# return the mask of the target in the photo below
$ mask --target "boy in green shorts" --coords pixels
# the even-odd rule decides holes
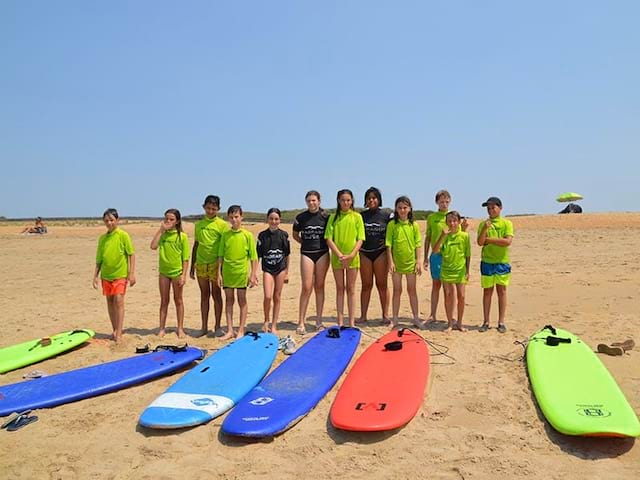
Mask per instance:
[[[237,333],[237,337],[243,337],[248,313],[246,294],[247,286],[252,287],[258,285],[257,272],[257,255],[256,244],[252,234],[247,230],[242,228],[242,208],[238,205],[233,205],[228,208],[227,215],[231,228],[223,233],[219,244],[218,255],[218,285],[225,291],[225,312],[228,330],[222,339],[228,339],[236,337],[233,327],[234,292],[237,291],[237,297],[240,310],[240,325]],[[249,261],[251,265],[250,274],[248,268]]]
[[[510,281],[511,271],[508,249],[512,242],[514,232],[512,222],[501,217],[502,203],[498,197],[490,197],[481,205],[487,208],[489,218],[480,224],[478,231],[477,244],[482,247],[481,260],[481,285],[483,289],[483,324],[479,327],[479,332],[484,332],[490,328],[489,323],[493,290],[495,286],[498,298],[498,332],[502,333],[506,332],[505,320],[507,301],[507,287]]]
[[[208,324],[210,305],[210,297],[213,298],[215,317],[214,333],[219,335],[222,313],[222,294],[218,282],[218,248],[223,233],[229,229],[229,225],[221,218],[217,216],[220,206],[220,198],[215,195],[208,195],[202,205],[206,215],[195,223],[195,241],[192,249],[190,275],[191,279],[197,279],[200,290],[202,328],[198,337],[208,334]]]

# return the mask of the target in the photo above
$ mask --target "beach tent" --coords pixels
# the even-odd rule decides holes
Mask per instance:
[[[568,203],[565,208],[559,212],[557,212],[561,214],[574,213],[582,213],[582,207],[579,205],[572,203]]]

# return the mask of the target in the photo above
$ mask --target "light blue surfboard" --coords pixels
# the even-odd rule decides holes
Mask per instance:
[[[170,429],[187,427],[206,423],[230,409],[266,375],[274,360],[278,350],[278,337],[269,333],[250,333],[227,345],[207,358],[195,368],[188,372],[148,406],[140,416],[139,423],[144,427],[160,429]]]
[[[333,386],[347,367],[357,348],[361,334],[360,329],[332,327],[317,334],[308,341],[245,396],[224,420],[222,427],[223,432],[229,435],[248,437],[270,437],[283,432],[295,424],[311,411]]]
[[[204,352],[197,348],[188,347],[175,350],[160,350],[153,352],[34,379],[0,387],[0,416],[5,416],[11,413],[40,408],[48,408],[114,391],[149,380],[182,368],[203,357]]]

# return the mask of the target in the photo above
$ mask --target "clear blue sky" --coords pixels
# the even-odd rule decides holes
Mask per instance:
[[[304,193],[310,189],[320,190],[326,207],[334,207],[336,190],[351,187],[359,205],[366,187],[381,187],[387,207],[399,193],[411,196],[415,208],[432,209],[434,192],[445,187],[453,193],[453,206],[470,216],[485,215],[481,204],[490,194],[502,197],[505,214],[556,212],[562,207],[553,199],[565,190],[583,193],[585,211],[640,210],[640,1],[520,1],[508,0],[426,1],[327,0],[319,1],[55,1],[3,0],[0,5],[0,214],[9,217],[100,216],[105,207],[117,207],[122,215],[160,216],[170,206],[189,214],[198,213],[205,194],[221,195],[224,208],[235,202],[252,211],[304,207]]]

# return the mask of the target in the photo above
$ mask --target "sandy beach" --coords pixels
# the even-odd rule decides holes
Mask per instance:
[[[361,434],[334,430],[327,417],[340,381],[308,416],[287,432],[269,441],[243,441],[220,434],[223,417],[196,428],[173,431],[153,431],[138,427],[137,420],[143,409],[179,377],[179,373],[117,392],[37,412],[39,421],[16,432],[0,431],[0,479],[80,479],[261,478],[423,478],[436,479],[591,478],[636,479],[640,477],[640,446],[632,439],[573,438],[556,433],[542,417],[532,396],[520,343],[546,323],[568,329],[592,346],[633,337],[639,343],[640,213],[513,216],[515,235],[511,251],[513,270],[505,334],[476,331],[482,320],[482,298],[479,283],[479,246],[472,245],[472,275],[467,289],[466,332],[445,333],[442,320],[421,333],[429,340],[447,350],[453,361],[432,349],[432,371],[422,405],[415,418],[403,428],[389,433]],[[17,234],[25,225],[0,223],[2,283],[0,301],[2,324],[0,347],[76,328],[92,328],[99,334],[89,344],[70,353],[0,376],[1,385],[22,381],[24,374],[36,369],[52,374],[130,356],[138,345],[182,342],[175,336],[175,313],[171,304],[168,320],[169,333],[162,340],[156,335],[158,327],[157,253],[148,248],[157,227],[156,223],[123,223],[136,247],[138,283],[126,293],[125,339],[119,346],[108,340],[110,325],[103,296],[91,287],[97,238],[105,231],[104,226],[48,222],[49,234],[28,237]],[[640,412],[640,347],[620,357],[601,356],[636,412]],[[300,342],[308,338],[294,334],[300,286],[298,245],[293,245],[289,283],[283,291],[282,330]],[[185,289],[186,331],[193,336],[200,327],[198,283],[190,280]],[[380,321],[380,307],[375,291],[358,353],[387,331]],[[262,323],[262,286],[249,290],[249,329],[258,330]],[[325,325],[335,322],[335,286],[330,272],[326,283]],[[431,282],[427,273],[419,279],[419,297],[422,319],[428,314]],[[187,339],[188,344],[214,350],[225,343],[211,336]],[[401,311],[404,325],[409,326],[409,301],[403,295]],[[258,224],[246,227],[256,234],[267,226]],[[494,297],[492,325],[497,323],[497,301]],[[479,219],[473,220],[470,229],[473,239]],[[193,223],[184,226],[193,241]],[[280,352],[274,366],[286,358]],[[441,303],[438,317],[445,318]]]

